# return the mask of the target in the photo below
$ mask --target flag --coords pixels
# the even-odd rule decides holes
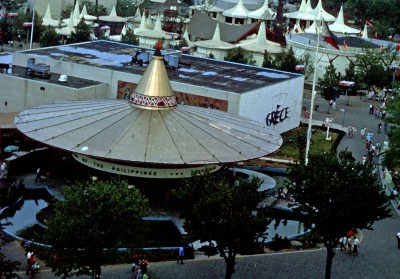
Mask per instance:
[[[295,24],[293,29],[297,34],[299,31],[297,25]]]
[[[348,45],[347,44],[344,40],[343,47],[344,48],[342,49],[347,50]]]
[[[366,24],[370,26],[371,27],[375,26],[370,22],[371,21],[366,20]]]
[[[397,45],[396,48],[397,51],[400,52],[400,45]]]
[[[339,50],[339,48],[337,42],[338,40],[336,36],[329,30],[328,26],[323,18],[322,19],[322,25],[323,27],[322,36],[324,40],[338,50]]]

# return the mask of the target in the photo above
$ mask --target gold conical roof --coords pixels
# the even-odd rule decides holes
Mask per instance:
[[[163,58],[160,51],[160,47],[156,43],[156,50],[148,67],[144,73],[129,101],[135,106],[145,109],[158,110],[173,109],[176,105],[176,100],[168,77]]]

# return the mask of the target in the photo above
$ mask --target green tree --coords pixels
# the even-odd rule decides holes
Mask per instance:
[[[135,1],[129,0],[119,0],[118,2],[117,0],[116,11],[117,15],[123,17],[129,17],[134,16],[134,15],[136,11],[137,7],[134,2]]]
[[[135,45],[139,45],[139,41],[138,39],[134,33],[133,29],[129,28],[127,28],[126,33],[126,35],[122,35],[121,38],[121,42],[127,44]]]
[[[319,78],[318,81],[319,86],[321,87],[324,94],[324,98],[327,100],[332,100],[336,98],[339,90],[339,87],[340,75],[333,64],[333,61],[331,60],[326,68],[325,72],[322,78]]]
[[[248,51],[240,47],[236,48],[235,48],[228,50],[227,55],[224,59],[226,61],[234,62],[238,63],[251,65],[255,65],[256,62],[253,59],[253,55]]]
[[[279,53],[271,55],[272,54],[266,53],[264,55],[263,67],[275,69],[290,72],[296,72],[296,65],[303,64],[303,60],[299,59],[295,57],[293,49],[290,47],[289,49],[283,50]]]
[[[400,166],[400,141],[398,140],[400,137],[400,98],[394,98],[394,101],[388,102],[387,107],[388,116],[385,119],[386,122],[393,124],[394,125],[390,125],[390,129],[388,134],[389,138],[389,149],[384,152],[383,160],[383,164],[390,169],[394,169],[395,167]]]
[[[262,208],[258,207],[259,203],[263,201],[266,196],[264,192],[257,191],[261,183],[257,177],[249,180],[236,179],[233,175],[212,174],[206,171],[202,173],[197,172],[190,178],[185,180],[182,186],[175,192],[183,207],[180,215],[185,219],[184,228],[187,233],[187,237],[190,242],[198,240],[211,243],[205,247],[209,249],[215,247],[211,244],[215,241],[218,252],[224,258],[226,265],[226,273],[225,278],[230,278],[235,271],[235,260],[237,253],[244,253],[246,248],[259,246],[259,241],[266,236],[266,228],[270,221],[266,216]]]
[[[60,37],[55,30],[55,28],[51,26],[48,26],[44,28],[44,29],[39,40],[39,43],[41,47],[46,47],[60,45]]]
[[[384,52],[379,52],[373,49],[364,49],[363,52],[356,55],[356,59],[354,63],[356,73],[356,77],[366,88],[371,89],[374,87],[382,88],[385,87],[389,87],[391,82],[391,75],[388,67],[394,59],[394,55]]]
[[[72,43],[76,43],[90,41],[90,38],[91,30],[90,26],[86,24],[83,18],[82,18],[75,28],[75,31],[71,32],[70,41],[68,42]]]
[[[371,168],[355,161],[350,151],[345,150],[340,152],[338,156],[334,154],[319,154],[310,156],[309,165],[299,164],[290,167],[289,176],[290,181],[287,186],[294,200],[292,205],[295,212],[306,213],[305,228],[313,228],[313,233],[321,237],[327,249],[325,278],[329,279],[336,246],[340,237],[344,236],[350,229],[371,229],[374,222],[389,217],[390,213],[388,198],[378,181],[378,177],[373,173]]]
[[[18,261],[7,260],[4,255],[1,251],[1,247],[2,247],[7,243],[6,238],[2,237],[0,239],[0,274],[6,278],[20,278],[16,272],[15,272],[21,263]],[[7,225],[7,223],[0,223],[0,230],[3,230],[5,225]]]
[[[45,238],[53,247],[57,261],[46,263],[55,271],[57,276],[69,277],[89,274],[111,259],[115,259],[118,247],[141,247],[141,235],[143,235],[141,218],[149,213],[148,202],[138,189],[129,185],[127,181],[114,178],[108,181],[95,182],[91,181],[79,181],[66,187],[62,192],[64,200],[55,202],[55,216],[48,221],[48,228],[45,232]]]

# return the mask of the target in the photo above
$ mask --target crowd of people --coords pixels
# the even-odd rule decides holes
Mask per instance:
[[[355,230],[350,230],[347,234],[339,239],[340,251],[344,251],[346,254],[356,256],[358,255],[358,248],[360,244],[360,240],[358,238],[356,234],[358,232]]]

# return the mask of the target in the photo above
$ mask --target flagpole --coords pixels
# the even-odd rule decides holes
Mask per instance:
[[[314,107],[315,94],[316,94],[315,90],[316,76],[318,61],[319,41],[319,37],[320,37],[318,25],[316,23],[317,27],[316,29],[317,37],[317,44],[315,56],[314,67],[313,79],[311,97],[310,112],[308,125],[307,134],[306,150],[305,155],[305,165],[308,165],[308,161],[309,151],[312,134],[312,122]]]

